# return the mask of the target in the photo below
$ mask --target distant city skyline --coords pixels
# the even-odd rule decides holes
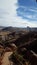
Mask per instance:
[[[26,26],[33,27],[37,27],[37,4],[36,0],[0,0],[0,26],[7,26],[20,27],[28,27]]]

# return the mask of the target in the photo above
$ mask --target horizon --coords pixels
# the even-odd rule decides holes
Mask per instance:
[[[19,27],[7,26],[0,26],[1,27],[5,28],[9,27],[18,28],[37,28],[37,27],[28,27],[30,26],[24,27]]]
[[[23,28],[28,26],[31,27],[35,27],[36,29],[37,25],[37,2],[34,0],[12,0],[14,1],[10,0],[0,0],[0,26],[5,26],[9,27],[7,26],[18,27]]]

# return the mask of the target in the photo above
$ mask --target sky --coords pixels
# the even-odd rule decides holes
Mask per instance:
[[[28,27],[26,26],[33,27],[37,27],[37,4],[36,0],[0,0],[0,26],[7,26],[20,27]]]

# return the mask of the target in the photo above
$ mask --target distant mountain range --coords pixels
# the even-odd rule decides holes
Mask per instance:
[[[35,28],[36,27],[32,28],[28,27],[24,28],[13,27],[9,26],[9,27],[0,26],[0,30],[5,31],[37,31],[37,27]]]
[[[6,27],[1,30],[3,31],[12,31],[13,29],[13,27]]]
[[[3,26],[0,26],[0,30],[1,30],[6,27]]]
[[[1,30],[3,31],[16,31],[17,32],[23,30],[22,28],[12,27],[6,27]]]
[[[37,27],[32,27],[34,28],[29,27],[25,28],[29,31],[37,31]]]

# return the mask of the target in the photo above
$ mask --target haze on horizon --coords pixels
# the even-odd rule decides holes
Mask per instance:
[[[7,26],[20,27],[27,27],[28,26],[33,27],[37,27],[37,4],[35,0],[0,0],[0,26]]]

